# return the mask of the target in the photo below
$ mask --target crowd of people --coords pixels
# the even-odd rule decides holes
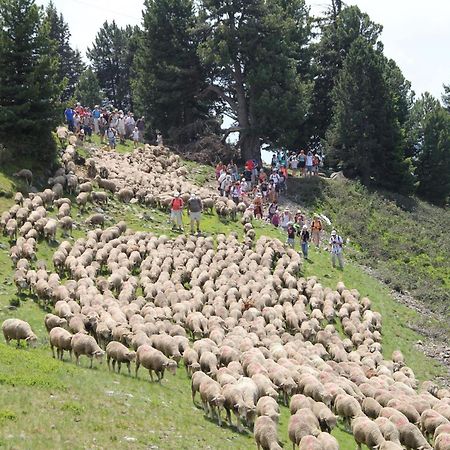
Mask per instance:
[[[77,135],[78,139],[82,142],[86,140],[90,142],[93,133],[101,137],[101,143],[106,143],[110,149],[115,149],[118,140],[123,145],[127,139],[132,140],[135,148],[144,141],[145,123],[145,118],[142,116],[136,119],[132,111],[126,113],[113,107],[102,107],[95,105],[93,109],[83,106],[78,102],[74,108],[67,107],[64,112],[65,119],[69,130]],[[157,141],[158,145],[162,145],[162,136],[158,131],[157,136]]]
[[[293,175],[304,177],[307,176],[318,176],[320,167],[323,167],[323,157],[317,153],[313,153],[313,150],[306,151],[302,149],[298,152],[292,151],[287,152],[281,151],[274,153],[271,163],[271,168],[277,170],[284,167],[287,169],[291,169]]]

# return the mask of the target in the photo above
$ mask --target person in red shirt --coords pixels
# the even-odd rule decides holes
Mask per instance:
[[[174,192],[174,197],[171,202],[171,219],[173,222],[173,229],[177,228],[182,231],[183,230],[182,215],[184,204],[179,192]]]

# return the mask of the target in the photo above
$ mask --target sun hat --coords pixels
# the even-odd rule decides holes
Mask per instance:
[[[331,235],[334,236],[337,234],[336,230],[332,230]]]
[[[174,197],[179,197],[180,195],[181,194],[177,191],[174,191],[173,194]]]
[[[306,224],[304,224],[302,228],[303,230],[307,230],[307,228],[308,228]]]

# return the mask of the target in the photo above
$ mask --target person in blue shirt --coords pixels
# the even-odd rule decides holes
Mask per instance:
[[[98,135],[99,133],[100,135],[99,123],[99,119],[101,115],[101,112],[99,108],[99,105],[95,105],[93,112],[92,110],[92,114],[94,129],[94,133]]]
[[[68,107],[67,107],[64,112],[65,117],[68,125],[69,131],[73,132],[74,130],[74,112],[72,108]]]

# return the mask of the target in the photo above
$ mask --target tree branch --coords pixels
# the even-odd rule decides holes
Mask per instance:
[[[203,93],[201,94],[205,94],[209,92],[215,93],[218,97],[228,104],[232,111],[237,114],[238,110],[238,106],[236,102],[228,95],[226,94],[222,88],[216,85],[211,85],[204,89]]]

